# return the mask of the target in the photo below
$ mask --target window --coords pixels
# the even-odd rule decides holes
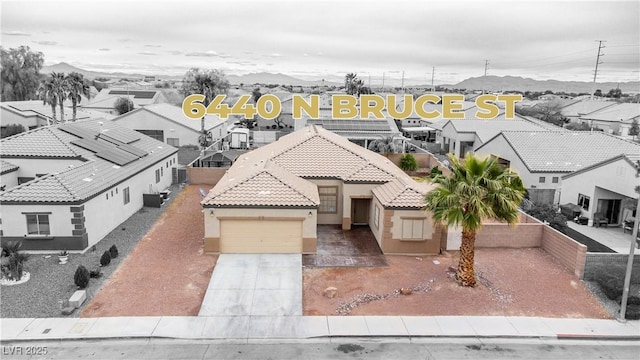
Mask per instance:
[[[124,203],[125,205],[129,203],[130,201],[130,196],[129,187],[127,187],[123,189],[123,197]]]
[[[334,186],[327,187],[323,187],[319,186],[318,189],[320,201],[320,204],[318,212],[321,213],[337,213],[337,206],[338,202],[337,198],[338,192],[338,187]]]
[[[160,169],[158,169],[155,171],[156,183],[158,183],[160,182]]]
[[[34,177],[18,177],[17,182],[18,180],[18,185],[25,183],[34,179]]]
[[[423,233],[424,219],[402,219],[402,239],[418,239],[423,240]]]
[[[545,183],[546,180],[545,177],[539,177],[539,183]]]
[[[161,176],[164,176],[163,171],[164,168],[160,167],[160,170]]]
[[[378,229],[379,227],[379,222],[380,210],[378,206],[376,204],[374,211],[374,224]]]
[[[175,147],[179,147],[179,138],[167,138],[167,144],[172,146]]]
[[[559,181],[559,177],[552,177],[552,183],[558,183]]]
[[[588,210],[589,210],[590,197],[586,196],[582,194],[578,194],[578,205],[582,207],[583,209]]]
[[[109,198],[109,194],[107,192],[106,194],[106,200],[110,199]]]
[[[153,138],[159,141],[164,142],[164,137],[163,130],[135,130],[143,134]]]
[[[28,235],[50,235],[49,214],[26,214],[27,230]]]

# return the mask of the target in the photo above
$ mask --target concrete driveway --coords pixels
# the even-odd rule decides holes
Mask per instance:
[[[201,306],[198,316],[281,316],[302,315],[302,262],[300,254],[220,254],[216,264],[206,293]]]

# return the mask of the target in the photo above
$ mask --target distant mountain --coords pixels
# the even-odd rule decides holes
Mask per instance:
[[[52,65],[45,66],[41,69],[41,73],[46,74],[53,72],[59,72],[67,74],[71,72],[77,72],[81,74],[86,78],[90,79],[101,78],[108,78],[119,79],[123,78],[132,79],[141,79],[145,76],[141,74],[133,74],[118,72],[108,73],[110,72],[100,72],[85,70],[74,66],[64,62]],[[176,77],[164,76],[159,77],[163,79],[174,78]],[[177,77],[181,79],[183,77]]]
[[[239,76],[233,75],[228,75],[227,78],[231,84],[277,84],[282,85],[305,86],[322,85],[323,83],[322,79],[310,81],[300,79],[287,75],[279,73],[273,74],[275,73],[260,72],[262,73],[251,73]],[[338,86],[340,84],[327,81],[323,84],[329,86],[334,85]]]
[[[591,93],[593,90],[593,83],[589,82],[546,80],[543,81],[513,76],[487,76],[486,79],[482,77],[475,77],[467,79],[455,85],[441,85],[446,88],[452,88],[472,90],[482,90],[483,88],[488,91],[506,91],[511,90],[543,92],[547,90],[555,92],[578,93]],[[629,82],[616,83],[612,82],[597,83],[595,89],[599,89],[604,93],[619,86],[623,93],[636,93],[640,92],[640,81],[633,81]]]

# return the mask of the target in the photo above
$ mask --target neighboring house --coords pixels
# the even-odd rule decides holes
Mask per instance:
[[[474,151],[482,155],[492,155],[498,157],[502,163],[519,173],[528,191],[530,200],[545,203],[558,203],[562,176],[567,175],[623,153],[640,154],[640,145],[600,132],[570,131],[504,131],[487,141]]]
[[[11,163],[7,161],[0,159],[0,192],[18,185],[18,166]]]
[[[88,120],[39,128],[0,140],[0,157],[2,161],[2,183],[7,187],[0,193],[2,242],[20,240],[25,250],[86,250],[143,207],[143,194],[160,192],[170,186],[172,179],[172,169],[177,164],[177,150],[140,133],[119,126],[109,121]]]
[[[464,158],[467,153],[473,151],[502,131],[547,131],[545,128],[529,121],[517,120],[504,120],[504,114],[500,114],[502,119],[480,120],[462,119],[464,120],[445,120],[444,124],[438,124],[437,127],[441,127],[436,136],[440,141],[441,149],[446,152],[451,153],[460,158]]]
[[[209,253],[315,253],[317,245],[317,224],[336,224],[349,231],[352,225],[369,225],[383,253],[422,254],[436,254],[440,248],[441,229],[435,226],[430,215],[423,211],[425,195],[433,185],[416,182],[386,158],[352,143],[345,138],[317,126],[309,126],[253,151],[241,155],[201,203],[204,208],[205,251]]]
[[[605,132],[616,135],[627,137],[633,120],[640,121],[640,104],[636,103],[625,103],[615,104],[604,108],[581,116],[579,117],[579,121],[591,127],[601,129]]]
[[[52,122],[53,117],[50,105],[44,104],[42,100],[30,100],[26,101],[22,101],[0,102],[0,112],[1,126],[5,127],[12,124],[20,124],[27,130],[33,129],[38,127],[45,126]],[[78,106],[76,116],[77,120],[84,120],[97,117],[84,111]],[[64,117],[65,121],[71,121],[73,113],[71,107],[64,107]],[[60,109],[58,105],[56,108],[56,119],[60,122]]]
[[[638,199],[638,194],[634,188],[638,183],[637,171],[640,167],[640,152],[636,151],[635,153],[623,154],[618,155],[584,168],[562,177],[562,188],[560,198],[560,204],[577,204],[581,209],[582,216],[589,217],[589,225],[593,224],[594,215],[597,213],[604,217],[609,224],[620,225],[634,217],[633,210],[623,208],[622,203],[625,199]]]
[[[565,117],[572,123],[580,123],[579,118],[584,115],[615,105],[617,103],[613,102],[600,100],[590,100],[582,99],[584,100],[572,102],[567,105],[562,106],[560,110],[561,114]]]
[[[149,105],[163,103],[167,101],[160,90],[147,90],[120,88],[115,89],[109,88],[104,88],[95,97],[89,100],[86,104],[82,105],[82,108],[99,111],[114,115],[119,115],[114,108],[116,100],[121,97],[129,98],[133,103],[133,109],[135,109]]]
[[[118,124],[127,128],[138,131],[159,141],[164,142],[172,146],[177,147],[187,145],[199,146],[199,139],[201,132],[201,119],[194,120],[187,118],[183,113],[182,108],[171,104],[152,104],[132,111],[115,118],[112,120]],[[225,124],[225,120],[221,120],[217,115],[205,115],[205,129],[211,133],[213,141],[219,140],[227,135],[227,128]]]

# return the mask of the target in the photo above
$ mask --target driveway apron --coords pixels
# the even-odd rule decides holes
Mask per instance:
[[[302,259],[300,254],[220,254],[216,264],[198,316],[283,316],[302,315]]]

